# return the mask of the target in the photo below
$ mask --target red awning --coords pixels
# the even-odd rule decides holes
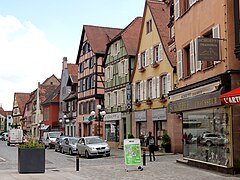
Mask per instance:
[[[223,103],[228,104],[240,104],[240,87],[235,89],[234,89],[224,94],[220,95],[220,98]]]

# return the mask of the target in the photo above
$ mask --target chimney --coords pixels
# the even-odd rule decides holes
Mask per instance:
[[[67,69],[67,57],[63,57],[63,65],[62,69]]]

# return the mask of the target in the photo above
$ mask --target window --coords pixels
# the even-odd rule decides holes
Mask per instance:
[[[153,98],[152,94],[153,88],[153,83],[151,78],[149,81],[148,79],[148,96],[149,98]]]
[[[175,19],[178,19],[180,16],[180,0],[175,0]]]
[[[84,70],[84,62],[81,62],[79,65],[79,71],[81,74]]]
[[[111,45],[111,54],[112,56],[116,56],[120,51],[120,41],[116,41],[115,43]]]
[[[90,44],[87,42],[86,42],[83,47],[83,54],[85,54],[89,52],[90,52]]]
[[[122,89],[122,97],[120,97],[121,101],[122,104],[126,104],[126,90],[124,89]]]
[[[92,57],[90,58],[89,59],[89,69],[93,68],[94,66],[94,58]]]
[[[146,22],[146,32],[147,30],[146,34],[150,33],[151,31],[152,33],[152,20],[150,18],[150,20]]]
[[[183,74],[185,78],[190,76],[191,75],[190,68],[190,45],[187,45],[183,50],[183,65],[184,69],[183,70]]]
[[[95,87],[94,75],[92,75],[91,78],[91,88]]]
[[[190,6],[189,1],[192,1],[190,0],[184,0],[183,3],[183,13],[187,11],[188,10]]]
[[[159,58],[159,53],[158,49],[159,51],[159,46],[158,45],[154,47],[154,62],[157,62]]]
[[[83,92],[83,79],[79,80],[80,85],[79,90],[80,88],[80,92]]]
[[[165,75],[161,77],[161,86],[162,84],[161,89],[161,95],[162,95],[166,96],[167,94],[167,76]]]
[[[148,50],[145,50],[145,51],[141,53],[141,57],[139,66],[141,67],[145,67],[148,66]],[[141,69],[140,67],[139,69]]]
[[[136,99],[141,100],[140,95],[140,82],[136,83]]]

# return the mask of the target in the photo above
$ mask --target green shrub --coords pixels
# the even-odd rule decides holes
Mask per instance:
[[[28,139],[28,140],[22,144],[19,144],[18,147],[21,148],[45,148],[44,144],[37,143],[39,142],[31,137],[29,138]]]

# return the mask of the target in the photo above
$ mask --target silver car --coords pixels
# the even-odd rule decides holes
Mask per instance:
[[[61,153],[65,153],[65,152],[71,155],[74,154],[76,154],[78,152],[77,149],[77,143],[79,139],[80,138],[74,137],[65,137],[61,145]]]
[[[87,136],[89,137],[84,137],[80,138],[77,144],[78,153],[79,155],[83,155],[87,158],[90,158],[92,156],[96,156],[101,155],[110,156],[110,147],[107,143],[107,142],[102,140],[100,137],[96,136]]]

